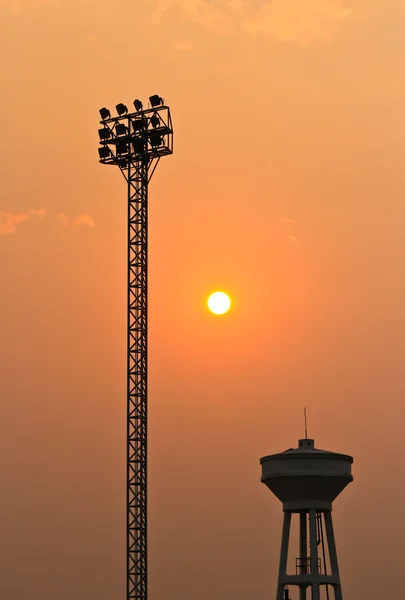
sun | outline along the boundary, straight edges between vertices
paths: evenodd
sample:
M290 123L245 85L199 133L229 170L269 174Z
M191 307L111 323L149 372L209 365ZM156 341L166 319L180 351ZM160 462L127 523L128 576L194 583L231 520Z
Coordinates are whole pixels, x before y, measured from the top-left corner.
M213 313L217 315L221 315L227 313L230 308L231 302L229 295L224 292L220 291L216 291L210 295L207 302L209 310Z

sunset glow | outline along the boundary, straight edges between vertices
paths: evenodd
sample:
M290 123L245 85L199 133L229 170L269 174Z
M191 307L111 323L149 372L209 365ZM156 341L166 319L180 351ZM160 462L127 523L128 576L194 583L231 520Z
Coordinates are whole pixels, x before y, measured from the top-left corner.
M1 600L126 600L127 370L147 395L147 409L137 409L132 437L148 432L148 546L148 588L154 600L245 600L247 591L257 600L275 596L283 509L261 482L260 458L295 447L305 431L303 407L308 407L308 433L317 447L354 455L354 481L335 504L337 549L342 568L343 600L383 600L405 596L401 569L405 556L405 511L390 509L405 504L405 448L404 439L405 271L405 1L399 0L0 0L0 44L2 133L0 227L0 437L1 483L0 520ZM130 268L147 267L148 303L134 313L139 322L128 332L128 189L120 168L99 164L101 107L109 109L114 123L119 102L134 112L136 98L148 109L152 95L160 95L172 112L174 156L164 155L139 206L149 212L147 235L129 234L143 249ZM140 328L148 323L147 343L136 344L148 362L126 361ZM291 520L292 546L300 551L298 539L300 516ZM289 590L292 600L311 597L310 591ZM133 292L143 294L146 285L134 282Z

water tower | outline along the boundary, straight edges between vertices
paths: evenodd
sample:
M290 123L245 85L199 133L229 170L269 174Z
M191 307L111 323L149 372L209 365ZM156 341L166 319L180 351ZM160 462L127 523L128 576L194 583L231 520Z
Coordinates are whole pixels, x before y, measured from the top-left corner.
M332 502L353 479L351 472L353 457L315 448L313 439L300 439L297 448L261 458L262 472L261 480L283 504L284 516L276 600L324 600L342 600L342 595L332 518ZM291 568L291 559L289 552L292 524L297 521L298 553Z

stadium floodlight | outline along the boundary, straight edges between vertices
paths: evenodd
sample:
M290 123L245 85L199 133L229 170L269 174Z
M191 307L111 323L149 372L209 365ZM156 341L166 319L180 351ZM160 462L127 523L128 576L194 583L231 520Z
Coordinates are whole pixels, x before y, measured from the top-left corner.
M143 154L144 150L144 140L141 138L136 138L132 141L132 145L134 153L138 155L141 154Z
M133 130L134 132L138 132L144 130L146 123L145 119L137 119L133 121L132 120Z
M162 157L173 154L173 130L170 109L159 96L151 98L156 107L152 108L146 94L144 108L140 100L132 100L130 106L117 105L118 114L111 109L112 117L98 125L96 129L104 126L110 130L111 138L100 141L100 164L112 165L122 173L126 182L127 234L126 339L126 474L126 591L123 600L148 600L147 508L148 474L147 429L148 407L148 310L148 266L149 262L148 241L149 237L148 194L149 184ZM152 126L151 119L154 115L160 119L159 126ZM119 129L120 124L126 126L126 135L118 135Z
M118 142L116 147L117 149L117 154L124 154L128 153L128 144L125 142Z
M106 127L98 130L99 137L101 141L108 140L111 136L111 131Z
M109 119L111 117L111 113L110 112L107 108L103 107L99 112L102 119L103 120Z
M105 159L109 157L110 157L111 153L110 149L106 146L102 146L104 147L98 148L98 150L100 159Z
M164 105L164 99L157 95L154 95L148 98L152 107L156 107L162 105Z
M153 127L156 128L160 125L160 120L158 116L156 115L155 115L151 117L150 122Z
M116 135L119 136L126 135L127 131L127 129L126 125L122 123L117 123L115 129Z
M150 142L153 148L154 147L155 148L162 145L163 142L163 138L157 133L152 133L150 136Z
M127 113L128 111L128 110L127 106L122 103L120 103L116 105L116 110L119 116L121 116Z

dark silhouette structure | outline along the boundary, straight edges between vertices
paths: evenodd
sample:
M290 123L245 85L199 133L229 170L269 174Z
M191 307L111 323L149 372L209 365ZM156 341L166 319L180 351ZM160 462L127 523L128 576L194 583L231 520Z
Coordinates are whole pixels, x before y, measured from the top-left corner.
M332 502L353 479L351 472L353 457L314 448L314 439L299 439L298 448L261 458L262 472L261 480L283 504L284 517L276 600L290 600L290 591L299 589L299 600L308 600L308 588L310 591L309 600L342 600L342 595L332 518ZM293 516L297 517L299 554L293 565L293 572L287 573L288 567L292 565L289 557L290 535Z
M148 185L161 157L173 153L173 132L170 111L159 95L149 97L149 107L144 110L141 100L134 100L135 112L129 112L127 106L121 103L116 106L117 116L112 116L107 107L100 110L102 128L98 131L101 146L98 151L101 163L118 166L127 183L128 223L128 297L127 301L128 317L127 350L127 590L126 594L127 600L147 600L147 405L148 283Z

